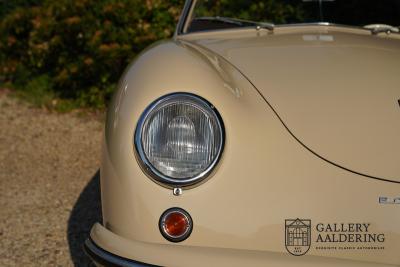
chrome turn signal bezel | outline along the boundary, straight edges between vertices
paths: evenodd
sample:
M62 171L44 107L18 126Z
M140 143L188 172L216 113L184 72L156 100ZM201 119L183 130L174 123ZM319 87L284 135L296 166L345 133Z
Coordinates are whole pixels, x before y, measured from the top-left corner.
M191 234L193 230L193 221L189 213L183 209L181 208L174 207L167 210L161 215L159 222L159 229L162 235L166 240L176 243L181 242L187 239ZM173 236L169 234L166 228L166 219L171 215L175 213L178 214L185 218L187 225L185 232L182 234L177 236Z

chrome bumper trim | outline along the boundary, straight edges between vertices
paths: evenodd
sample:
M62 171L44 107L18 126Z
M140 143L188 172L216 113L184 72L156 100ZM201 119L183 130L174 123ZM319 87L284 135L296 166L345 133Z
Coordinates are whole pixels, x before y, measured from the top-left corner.
M157 267L153 265L143 263L128 259L118 256L106 251L98 246L89 238L84 242L84 250L87 255L97 264L101 266L110 267Z

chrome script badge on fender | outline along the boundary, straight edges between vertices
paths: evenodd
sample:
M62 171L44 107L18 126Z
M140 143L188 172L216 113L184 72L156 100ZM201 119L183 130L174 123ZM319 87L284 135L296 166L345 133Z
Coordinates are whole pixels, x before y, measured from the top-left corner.
M382 204L399 204L400 206L400 197L379 197L379 203Z

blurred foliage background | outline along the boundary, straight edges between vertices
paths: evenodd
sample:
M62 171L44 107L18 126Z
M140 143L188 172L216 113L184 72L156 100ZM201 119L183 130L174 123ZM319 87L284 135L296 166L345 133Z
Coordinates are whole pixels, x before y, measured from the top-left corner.
M153 42L172 36L185 0L7 0L0 0L0 87L11 87L21 96L38 105L54 107L60 111L83 107L104 108L109 100L124 69L140 51ZM317 2L306 2L299 0L201 0L196 8L195 17L210 16L222 16L272 22L276 24L321 21ZM368 1L362 0L338 0L324 2L327 21L343 24L364 25L370 23L388 23L396 26L400 24L400 1L396 0Z
M171 0L167 1L155 0L81 0L77 1L65 0L0 0L0 87L10 87L14 89L22 96L39 105L47 105L54 106L61 111L79 107L103 108L110 98L118 80L127 64L144 48L154 41L169 37L173 34L175 27L180 15L184 0Z
M298 0L267 0L259 1L237 0L202 0L198 2L195 11L195 17L210 16L220 16L237 18L245 20L272 22L275 24L282 24L302 21L313 11L315 11L315 3L308 4ZM308 10L311 5L312 11Z
M148 45L160 39L171 37L174 31L185 1L180 0L15 0L0 0L0 87L14 88L18 95L38 105L65 111L75 108L85 107L104 108L111 97L120 76L130 61ZM199 8L199 15L222 15L235 17L238 13L242 18L254 19L255 11L263 15L267 10L275 10L271 17L282 23L285 17L298 15L298 11L290 6L279 6L276 0L253 1L249 0L205 0Z

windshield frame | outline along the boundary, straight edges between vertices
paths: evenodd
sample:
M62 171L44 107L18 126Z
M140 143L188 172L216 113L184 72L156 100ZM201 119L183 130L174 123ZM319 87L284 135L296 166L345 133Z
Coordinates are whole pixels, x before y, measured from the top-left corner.
M186 0L184 7L175 31L175 37L182 35L192 34L191 32L187 32L189 26L193 16L193 12L196 6L198 0ZM282 24L274 25L275 28L283 27L296 26L303 26L307 25L314 26L331 26L358 29L371 32L371 30L361 26L339 24L335 23L321 21L319 22L300 23ZM200 32L220 31L225 31L233 29L213 29L211 30L205 30ZM245 27L241 27L241 29L255 28L250 26ZM400 32L392 32L390 33L400 34Z
M175 35L182 35L187 34L187 31L188 25L191 20L194 8L196 5L197 0L186 0L183 10L176 29Z

